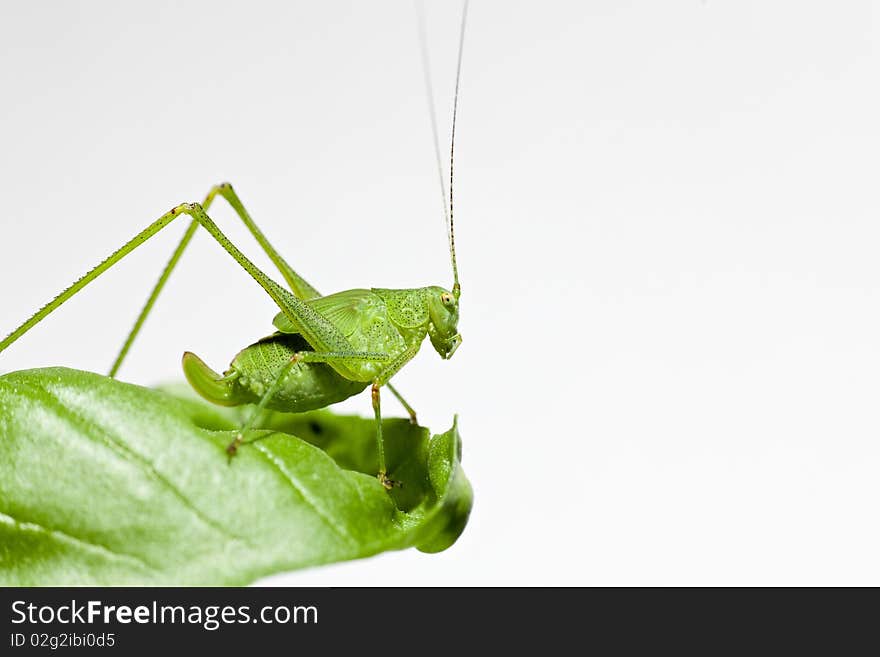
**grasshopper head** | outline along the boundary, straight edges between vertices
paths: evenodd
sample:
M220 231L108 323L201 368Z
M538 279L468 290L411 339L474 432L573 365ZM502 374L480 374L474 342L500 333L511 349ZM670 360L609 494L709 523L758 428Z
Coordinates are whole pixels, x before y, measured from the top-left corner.
M436 287L429 290L428 308L430 320L428 326L428 333L432 344L437 352L445 359L449 359L461 343L462 339L457 327L459 318L459 303L458 296L442 288Z

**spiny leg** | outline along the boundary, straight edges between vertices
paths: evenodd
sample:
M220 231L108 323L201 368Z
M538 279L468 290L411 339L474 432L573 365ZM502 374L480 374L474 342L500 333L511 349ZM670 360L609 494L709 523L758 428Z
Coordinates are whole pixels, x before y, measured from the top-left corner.
M163 215L125 244L47 303L21 325L11 332L0 344L0 352L9 347L34 326L103 273L128 254L173 221L180 213L176 208Z
M115 378L136 337L139 333L144 323L176 265L199 226L198 220L192 220L183 237L165 267L158 281L151 292L136 321L126 338L108 374L109 378Z
M179 216L185 214L198 221L231 257L269 294L281 311L301 328L303 336L310 344L323 351L351 352L351 346L345 337L327 320L270 278L248 259L222 232L198 204L185 203L175 207L160 217L46 304L0 342L0 352L6 349L42 320L123 258L167 226Z
M276 266L296 297L302 300L306 300L321 296L319 292L296 272L291 267L270 243L252 219L239 198L229 183L223 183L215 187L210 191L223 197L235 211L264 251Z
M278 268L296 296L302 299L312 298L320 296L316 289L294 271L275 249L256 225L229 183L222 183L211 188L202 204L202 209L207 211L216 196L220 195L230 204L264 251ZM128 335L109 373L109 377L115 377L150 312L173 271L193 237L199 225L198 219L193 219L152 290L135 323Z

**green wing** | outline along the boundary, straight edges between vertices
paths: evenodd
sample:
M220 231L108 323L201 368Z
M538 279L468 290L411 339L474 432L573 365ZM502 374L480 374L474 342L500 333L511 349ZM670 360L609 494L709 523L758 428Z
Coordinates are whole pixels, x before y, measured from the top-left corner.
M320 314L336 327L344 336L349 337L360 328L369 323L381 312L384 305L380 297L369 290L363 289L353 289L313 299L305 302L313 309ZM297 326L282 312L274 318L273 323L276 328L283 333L299 333Z

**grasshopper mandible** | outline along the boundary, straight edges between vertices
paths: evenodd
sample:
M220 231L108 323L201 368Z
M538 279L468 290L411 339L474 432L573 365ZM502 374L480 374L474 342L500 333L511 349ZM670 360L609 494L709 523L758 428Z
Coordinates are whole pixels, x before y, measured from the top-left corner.
M230 458L236 454L246 433L256 425L264 409L301 413L347 399L370 386L376 425L378 480L388 490L396 483L388 477L382 434L380 388L386 385L406 409L415 423L415 411L391 385L389 380L416 355L426 335L442 358L450 359L462 341L458 330L460 289L454 243L453 202L453 171L455 124L468 0L462 11L451 131L449 204L447 209L424 32L424 17L419 12L422 53L454 282L451 290L436 286L408 289L352 289L324 296L292 269L256 225L229 183L213 186L202 203L184 203L172 208L40 309L0 343L0 353L108 269L182 215L190 216L190 224L159 278L108 374L114 377L181 256L200 226L263 288L281 310L273 321L277 332L241 350L223 376L215 372L193 353L184 353L183 370L193 388L212 403L229 406L256 404L227 449ZM206 212L218 195L227 201L285 279L289 289L277 283L255 265L226 237Z

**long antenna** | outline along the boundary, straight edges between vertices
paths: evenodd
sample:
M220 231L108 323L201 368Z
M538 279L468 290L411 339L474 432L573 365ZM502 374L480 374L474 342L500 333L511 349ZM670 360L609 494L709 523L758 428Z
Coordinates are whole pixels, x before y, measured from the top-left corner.
M464 0L458 56L454 101L450 158L450 188L449 205L447 209L443 167L440 151L432 81L431 79L423 2L416 2L419 26L419 33L423 68L427 94L437 168L440 187L442 211L447 230L447 234L454 277L453 292L457 300L460 295L460 290L454 241L454 226L452 213L453 197L453 168L455 127L462 56L468 1Z
M468 0L465 0L463 9L458 53L452 123L450 155L450 185L449 218L448 226L450 251L454 277L453 294L457 300L460 296L460 288L455 251L454 236L453 203L453 174L454 152L455 130L462 58L468 4Z
M423 0L415 3L418 16L419 37L423 69L430 118L441 199L442 216L447 229L447 238L449 241L449 215L446 198L445 179L440 149L430 64L427 42L426 24Z

